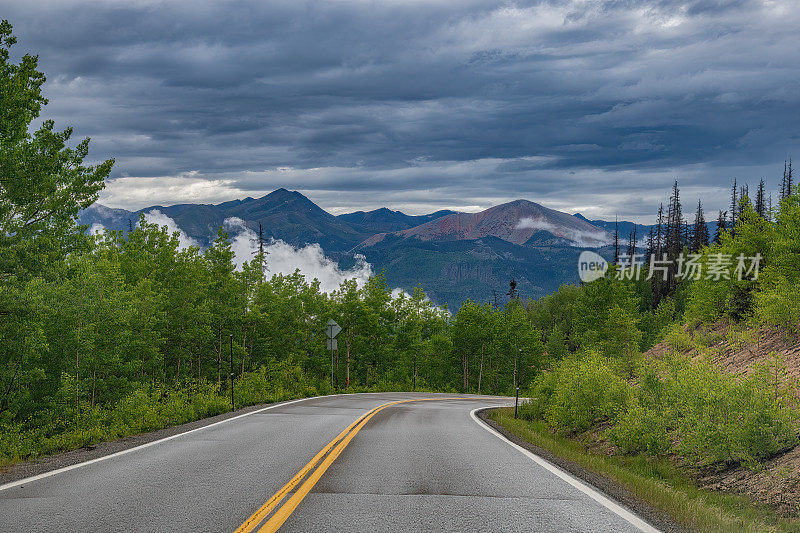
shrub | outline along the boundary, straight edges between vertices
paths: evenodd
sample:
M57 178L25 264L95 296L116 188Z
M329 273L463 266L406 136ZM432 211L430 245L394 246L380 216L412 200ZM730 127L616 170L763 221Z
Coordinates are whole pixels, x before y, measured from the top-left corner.
M760 461L795 443L796 439L793 428L794 410L777 396L772 394L768 376L762 371L743 377L732 376L707 363L686 363L675 366L670 385L677 433L676 450L687 459L700 466L716 463L742 463L752 467Z
M674 352L681 353L687 351L694 347L694 343L692 339L691 334L687 332L681 324L674 324L669 330L665 338L666 343Z
M590 353L582 357L575 356L564 359L548 376L536 382L535 389L536 395L543 404L542 415L549 425L563 432L577 432L586 430L595 422L602 419L612 419L626 409L630 393L630 386L614 370L608 359L596 353Z
M673 425L668 407L667 386L661 378L662 365L655 363L642 366L638 383L634 390L634 399L631 403L631 408L619 417L618 421L610 433L611 441L619 447L624 453L631 454L643 453L648 455L659 456L669 451L671 444L669 437L670 430Z
M635 403L629 410L622 415L610 433L611 441L619 447L626 454L645 454L655 456L660 456L667 452L670 447L666 420L663 412L652 408L647 408Z
M800 287L794 282L790 282L787 278L783 277L765 282L766 288L756 295L757 304L756 315L759 320L768 324L783 326L796 333L800 330L798 326L800 322Z

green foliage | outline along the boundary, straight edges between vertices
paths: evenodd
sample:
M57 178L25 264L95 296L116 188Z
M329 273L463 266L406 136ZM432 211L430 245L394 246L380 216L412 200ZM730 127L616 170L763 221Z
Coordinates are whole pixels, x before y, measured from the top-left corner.
M661 456L669 450L670 445L666 423L663 413L635 404L623 414L610 433L611 441L619 447L625 454L644 454L652 456Z
M301 368L292 365L285 361L280 362L274 362L268 366L261 366L254 371L245 373L235 383L235 400L238 405L249 405L282 401L293 398L311 396L331 392L327 381L314 379L306 375Z
M663 341L676 353L683 353L695 347L691 334L685 330L684 326L680 324L673 324L668 330Z
M754 467L762 460L796 443L794 398L786 386L786 375L778 362L763 365L749 376L736 376L725 373L711 364L674 359L663 364L645 367L635 390L635 401L611 431L611 439L624 453L658 455L671 451L681 455L689 464L698 465L742 463Z
M768 260L761 278L761 291L756 294L757 317L766 323L784 326L797 333L800 322L800 271L797 267L800 262L800 197L796 192L782 201L771 242Z
M612 442L616 444L624 453L633 454L645 454L651 456L659 456L666 453L671 447L670 434L670 418L667 413L668 406L667 401L668 397L666 385L660 377L661 367L653 364L641 365L637 383L634 388L630 408L621 416L609 435Z
M793 420L795 415L790 408L770 393L770 387L765 373L759 372L743 377L738 377L727 374L709 364L697 363L684 363L675 365L667 381L676 428L676 451L696 464L731 463L743 463L752 465L786 447L796 443Z
M38 130L30 132L29 128L47 102L41 91L46 77L37 70L37 57L25 54L18 65L10 61L10 49L16 42L10 23L4 19L0 24L0 280L12 276L26 278L44 271L50 262L62 259L67 251L76 247L81 239L75 228L75 219L80 209L88 207L95 201L113 164L112 159L95 166L86 166L83 162L88 155L89 139L85 139L72 148L67 147L73 128L55 132L53 120L44 120Z
M18 423L5 424L0 435L0 465L95 444L103 441L154 430L219 414L229 410L229 403L206 383L202 383L193 390L183 389L140 387L130 392L112 405L106 406L92 406L85 403L78 418L66 428L57 420L34 426Z
M723 233L720 243L703 249L699 262L702 266L702 278L691 283L687 305L687 318L693 323L712 322L723 317L728 317L736 321L748 318L757 311L754 306L756 296L763 282L761 275L756 280L747 270L751 265L749 258L758 256L762 257L759 268L767 268L776 261L775 242L779 235L786 235L785 229L779 228L754 212L750 204L746 205L736 226L735 234ZM728 273L720 276L712 275L709 269L717 260L725 257L732 262ZM740 257L746 258L743 265L741 280L738 270Z
M666 297L659 304L655 310L642 312L639 324L642 334L641 350L645 351L651 348L657 343L662 340L669 329L670 325L678 318L674 298Z
M332 392L329 353L325 348L324 324L333 317L344 327L334 362L336 388L351 390L408 390L414 388L453 390L458 384L461 368L451 365L453 345L448 314L432 305L421 290L394 298L382 275L360 287L351 279L332 295L322 293L316 280L308 281L299 273L267 279L248 264L237 272L229 239L221 230L213 246L201 253L196 247L180 250L177 237L141 219L137 228L128 234L110 233L88 240L85 249L67 256L55 275L0 285L3 319L0 323L0 428L9 434L0 453L7 460L31 456L195 418L229 408L230 369L235 373L236 406ZM486 383L485 391L497 392L504 382ZM159 390L158 403L151 403L150 390ZM191 391L191 401L180 395ZM142 408L140 419L131 415Z
M529 421L540 420L544 414L541 408L544 404L536 399L525 399L520 401L518 408L518 418Z
M630 361L639 350L642 335L637 326L640 302L629 284L617 281L611 278L603 278L583 286L576 301L573 317L573 328L576 345L586 348L593 348L610 357L619 357Z
M531 393L539 407L534 406L526 407L530 416L539 411L543 418L553 427L562 432L577 432L586 430L597 421L605 419L613 419L627 408L630 394L630 386L615 371L607 358L596 353L590 353L583 356L575 356L564 359L552 370L541 375L536 381Z

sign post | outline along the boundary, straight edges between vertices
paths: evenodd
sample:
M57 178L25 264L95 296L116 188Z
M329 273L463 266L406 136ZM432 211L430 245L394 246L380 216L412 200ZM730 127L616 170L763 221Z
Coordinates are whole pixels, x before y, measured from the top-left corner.
M343 329L331 318L326 324L325 331L327 338L327 343L326 341L327 348L331 353L331 383L332 387L335 386L334 381L334 353L338 348L336 337L341 331Z
M233 348L233 334L229 334L230 344L230 383L231 391L230 389L231 397L231 411L235 410L234 397L234 371Z

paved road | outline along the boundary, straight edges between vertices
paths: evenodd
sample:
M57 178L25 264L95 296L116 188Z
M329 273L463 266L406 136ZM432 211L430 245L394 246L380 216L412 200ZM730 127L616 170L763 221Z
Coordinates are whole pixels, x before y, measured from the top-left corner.
M544 466L479 423L470 412L478 408L506 403L506 399L472 396L452 399L430 394L395 393L334 396L295 401L236 418L70 470L0 486L0 531L213 531L232 532L242 525L294 477L297 481L286 498L278 499L268 515L252 520L250 530L257 530L282 513L282 531L316 532L329 531L639 531L637 518L552 467ZM407 402L386 406L342 436L342 431L367 412L386 403L419 398L437 398L431 401ZM298 473L322 450L330 449L299 481Z

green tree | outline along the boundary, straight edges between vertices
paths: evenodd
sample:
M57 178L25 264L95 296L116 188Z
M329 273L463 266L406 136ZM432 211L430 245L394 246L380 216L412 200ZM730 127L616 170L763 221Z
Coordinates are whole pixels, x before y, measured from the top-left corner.
M52 120L45 120L36 132L31 133L29 128L47 102L41 92L46 76L37 70L38 57L25 54L18 65L10 61L10 49L17 41L7 20L0 21L0 280L11 275L26 276L42 270L50 260L61 258L76 245L75 220L79 211L94 202L112 168L113 159L94 166L86 166L83 162L88 153L89 139L85 139L72 148L67 147L73 128L56 131Z
M784 326L798 332L800 322L800 273L797 266L800 262L800 195L792 194L782 200L778 214L774 233L770 235L769 257L760 279L761 291L756 294L757 317L764 322Z
M749 202L742 202L743 209L739 216L735 233L726 232L721 235L721 242L704 249L700 261L703 275L690 286L686 312L689 319L698 322L710 322L726 316L736 320L740 320L752 316L754 298L759 286L759 280L755 279L755 272L746 272L753 264L751 258L760 257L759 268L767 267L772 260L770 252L776 234L774 224L756 214ZM726 266L724 275L713 275L713 265ZM739 258L742 258L744 269L739 280Z
M234 275L234 253L227 233L220 227L216 238L212 246L205 252L205 256L210 274L210 283L208 287L208 295L210 307L211 321L210 325L216 333L215 338L214 351L216 355L216 377L218 386L222 385L222 372L223 350L229 335L233 334L236 321L241 316L240 312L243 308L237 281Z
M461 372L461 388L463 392L470 392L470 364L476 353L480 335L483 323L479 306L471 300L466 300L459 309L453 320L452 326L453 350L460 360ZM479 374L482 380L483 374L482 360Z

